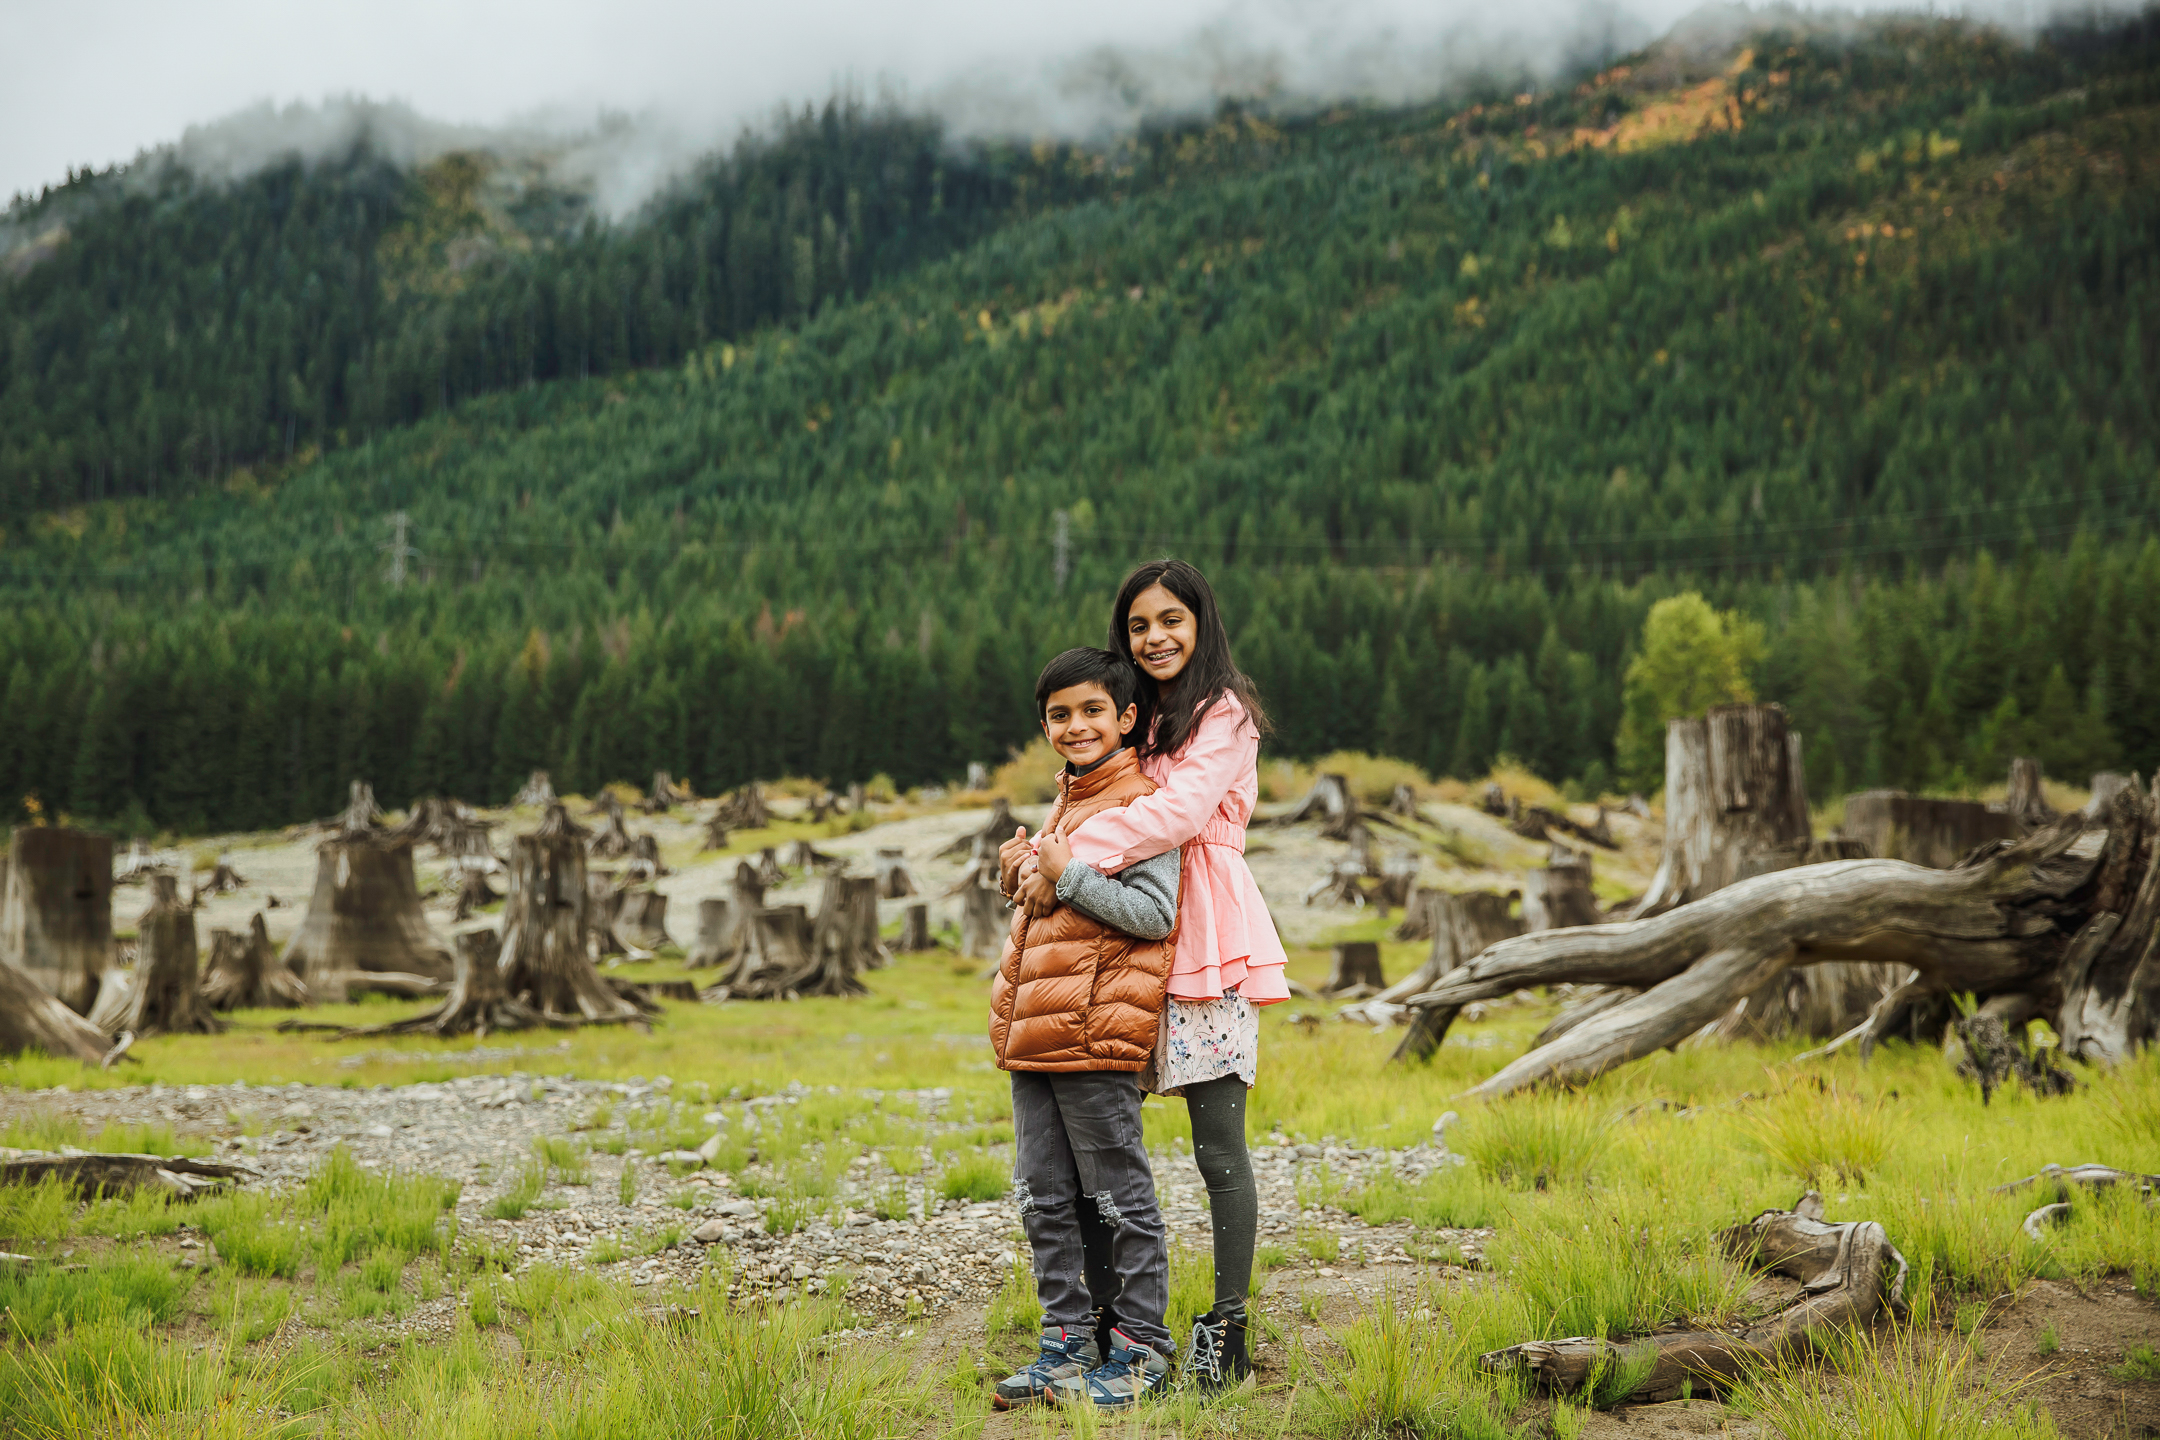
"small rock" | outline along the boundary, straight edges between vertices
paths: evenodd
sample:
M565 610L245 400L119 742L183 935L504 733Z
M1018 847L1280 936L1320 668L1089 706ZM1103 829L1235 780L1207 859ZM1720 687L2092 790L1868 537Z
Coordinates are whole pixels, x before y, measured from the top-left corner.
M695 1152L701 1162L708 1165L714 1163L717 1159L721 1148L723 1137L717 1133L706 1139Z
M723 1239L728 1228L727 1222L721 1219L715 1219L707 1222L693 1231L690 1238L700 1244L709 1245L717 1243Z
M759 1210L754 1201L746 1200L738 1200L721 1206L718 1212L721 1216L739 1219L750 1219L758 1216Z
M1328 1279L1337 1278L1338 1273L1335 1269L1327 1267L1322 1267L1317 1272L1319 1277Z
M676 1150L663 1152L655 1157L662 1164L678 1164L694 1168L702 1167L706 1162L705 1156L698 1150Z
M808 1280L813 1273L810 1267L801 1261L797 1261L793 1265L791 1271L792 1278L798 1282Z
M368 1137L379 1139L391 1139L395 1133L391 1126L378 1124L367 1128L364 1132Z
M1310 1143L1301 1143L1295 1146L1295 1152L1300 1158L1315 1159L1320 1158L1323 1152L1320 1146Z

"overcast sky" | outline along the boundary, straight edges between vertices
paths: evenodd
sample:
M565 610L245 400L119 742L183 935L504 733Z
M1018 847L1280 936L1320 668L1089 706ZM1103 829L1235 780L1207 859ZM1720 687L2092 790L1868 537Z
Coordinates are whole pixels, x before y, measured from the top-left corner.
M190 0L77 0L70 4L9 0L1 10L8 62L0 89L0 197L59 181L71 165L107 166L246 107L353 95L404 102L430 118L490 126L551 115L561 124L585 122L602 107L638 114L701 150L784 101L824 97L839 83L959 107L977 129L1015 112L1014 130L1078 124L1095 113L1053 93L1083 70L1113 90L1131 78L1123 62L1103 64L1105 46L1134 57L1154 90L1178 90L1165 70L1245 67L1269 57L1303 83L1380 91L1402 88L1438 59L1490 48L1541 50L1548 59L1597 35L1659 33L1698 4L1691 0L1215 0L901 0L760 0Z

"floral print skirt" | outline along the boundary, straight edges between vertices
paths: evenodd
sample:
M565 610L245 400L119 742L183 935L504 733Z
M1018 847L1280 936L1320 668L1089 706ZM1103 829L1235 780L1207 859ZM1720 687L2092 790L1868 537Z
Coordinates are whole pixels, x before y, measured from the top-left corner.
M1250 1088L1256 1081L1259 1038L1256 1011L1235 989L1215 999L1193 1002L1167 997L1159 1024L1157 1047L1148 1068L1140 1074L1141 1088L1153 1093L1178 1096L1187 1085L1237 1074Z

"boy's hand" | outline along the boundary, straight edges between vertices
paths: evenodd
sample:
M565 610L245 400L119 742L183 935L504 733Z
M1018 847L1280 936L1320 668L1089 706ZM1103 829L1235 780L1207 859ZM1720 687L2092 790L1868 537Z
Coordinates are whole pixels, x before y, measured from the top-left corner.
M1040 870L1054 887L1072 858L1072 851L1069 843L1063 835L1055 831L1044 833L1038 840L1037 851Z
M1023 873L1018 885L1016 903L1033 919L1041 919L1057 907L1056 887L1038 869L1030 868Z
M1027 832L1025 826L1016 828L1015 836L1002 843L999 851L1000 891L1008 897L1014 896L1022 864L1033 855L1028 843Z

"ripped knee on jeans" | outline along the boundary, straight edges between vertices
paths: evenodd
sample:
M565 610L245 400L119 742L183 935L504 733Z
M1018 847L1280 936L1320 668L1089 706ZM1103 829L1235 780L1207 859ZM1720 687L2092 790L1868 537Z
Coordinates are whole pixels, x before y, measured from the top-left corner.
M1123 1218L1122 1212L1109 1192L1103 1192L1090 1197L1095 1203L1100 1217L1105 1223L1114 1227L1120 1224Z
M1018 1209L1019 1215L1023 1217L1040 1212L1031 1189L1025 1179L1016 1174L1013 1178L1013 1193Z

